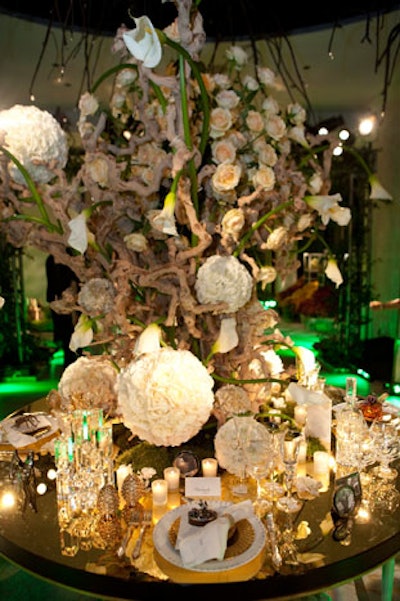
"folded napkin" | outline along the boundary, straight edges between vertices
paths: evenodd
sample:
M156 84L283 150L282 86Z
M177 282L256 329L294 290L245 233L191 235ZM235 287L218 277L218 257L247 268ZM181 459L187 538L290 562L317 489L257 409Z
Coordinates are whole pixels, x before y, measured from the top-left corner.
M305 426L305 436L308 438L317 438L329 452L331 446L332 409L332 400L326 394L315 392L293 382L288 385L287 391L289 395L297 405L302 405L307 407L307 414Z
M34 414L34 419L21 420L21 416L17 416L4 420L1 424L2 430L5 436L5 441L16 449L27 447L40 441L42 437L47 437L53 432L57 431L58 427L58 423L54 421L49 417L45 415L38 415Z
M190 525L186 511L182 513L175 547L180 553L182 561L184 567L189 568L199 565L209 560L223 560L226 551L228 539L228 533L231 526L240 520L254 516L253 506L250 500L246 500L236 504L235 503L219 508L215 508L218 514L218 518L202 527ZM191 505L187 505L187 512L191 509Z

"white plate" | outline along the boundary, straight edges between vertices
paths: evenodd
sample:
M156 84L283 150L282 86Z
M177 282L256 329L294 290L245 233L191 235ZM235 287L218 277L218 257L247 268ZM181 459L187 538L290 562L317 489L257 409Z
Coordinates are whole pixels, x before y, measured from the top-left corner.
M266 540L266 535L264 526L256 515L247 518L254 531L254 539L250 547L240 555L219 561L217 560L211 560L197 566L189 568L191 571L204 572L214 572L235 569L246 564L255 558L263 550ZM177 518L186 515L192 504L188 503L172 510L162 517L159 522L155 525L153 533L153 539L154 545L159 554L166 560L178 568L185 569L181 559L179 551L172 546L169 536L170 528ZM223 510L231 506L231 503L220 501L206 501L209 507L218 511Z

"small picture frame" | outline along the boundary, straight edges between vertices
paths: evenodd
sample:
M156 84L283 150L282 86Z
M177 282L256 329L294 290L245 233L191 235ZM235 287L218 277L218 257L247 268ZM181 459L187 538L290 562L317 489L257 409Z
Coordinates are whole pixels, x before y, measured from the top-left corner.
M346 476L336 480L333 499L333 508L335 512L340 518L354 515L361 502L362 496L362 490L359 472L355 472Z
M334 524L334 529L332 535L335 541L340 541L343 545L350 540L354 521L353 518L361 502L362 494L360 477L358 471L336 480L331 513Z

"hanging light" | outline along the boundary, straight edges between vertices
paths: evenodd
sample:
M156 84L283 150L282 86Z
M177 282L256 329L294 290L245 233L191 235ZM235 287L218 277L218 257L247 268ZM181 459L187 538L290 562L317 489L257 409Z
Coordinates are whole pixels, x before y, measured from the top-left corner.
M350 132L346 129L344 128L339 131L338 136L341 139L339 140L345 141L349 139L350 137Z
M338 144L333 150L333 154L334 156L338 156L342 155L343 151L343 146L340 144Z
M366 117L364 117L359 121L358 128L359 133L364 136L371 134L374 129L376 125L376 116L374 115L370 115Z

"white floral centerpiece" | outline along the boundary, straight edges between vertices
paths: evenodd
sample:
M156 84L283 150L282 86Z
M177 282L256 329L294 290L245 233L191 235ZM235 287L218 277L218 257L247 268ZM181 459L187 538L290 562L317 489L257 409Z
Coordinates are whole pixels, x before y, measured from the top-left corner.
M98 404L120 414L134 434L157 445L177 445L196 433L213 413L213 394L225 383L244 387L254 410L267 399L270 390L289 378L275 357L279 345L293 345L278 330L279 315L272 309L264 310L256 295L279 278L281 286L299 268L298 241L322 238L329 220L346 227L352 215L338 193L330 194L330 170L333 142L310 134L306 127L306 111L296 102L281 107L274 96L277 77L267 66L257 65L251 77L245 68L250 59L242 47L232 46L227 53L226 70L203 72L199 61L206 38L200 13L193 3L177 1L177 19L163 31L156 30L146 16L135 19L134 29L119 28L112 48L120 62L80 97L78 127L82 152L79 162L65 166L66 155L64 137L45 112L33 107L14 107L19 116L33 115L35 145L26 126L8 122L0 112L0 230L7 240L17 248L28 244L54 256L56 260L72 268L81 283L78 293L69 288L51 307L61 313L76 312L79 316L70 346L89 362L99 355L107 364L103 400L94 377L87 378L87 393L92 390ZM72 407L70 387L84 381L82 357L63 374L59 389L63 408ZM140 335L156 323L163 348L147 353L137 348ZM115 78L110 106L103 106L95 95L104 79ZM342 277L332 254L326 274L339 285ZM115 398L111 392L111 382L117 373Z

